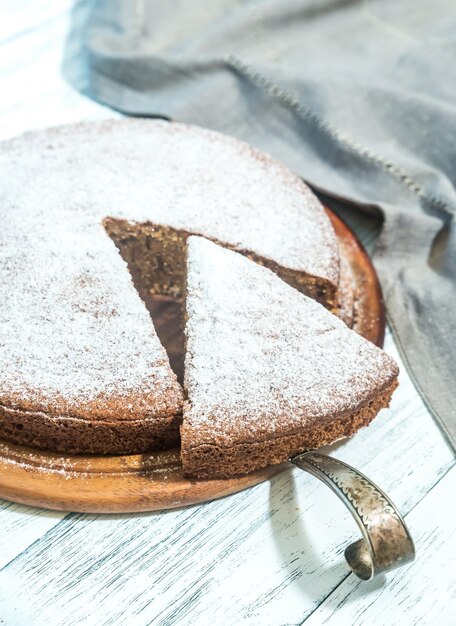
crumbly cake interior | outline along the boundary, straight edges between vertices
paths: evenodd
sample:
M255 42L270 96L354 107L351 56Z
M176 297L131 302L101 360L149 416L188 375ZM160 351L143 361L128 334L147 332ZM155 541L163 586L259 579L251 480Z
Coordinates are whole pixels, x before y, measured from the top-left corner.
M135 287L150 313L158 336L168 355L170 365L181 385L184 377L184 364L185 350L184 343L185 309L183 299L185 295L186 257L186 233L164 226L158 226L107 218L102 221L105 229L114 242L128 267Z
M186 320L185 308L187 259L187 240L191 233L166 226L149 223L140 223L108 217L103 220L103 225L127 264L134 284L140 296L146 305L153 320L157 334L168 355L171 367L177 376L179 383L183 382L184 375L185 343L184 332ZM331 283L300 272L294 272L252 253L244 252L244 255L257 263L270 269L291 286L321 303L334 313L339 313L337 306L337 293ZM165 302L157 302L157 296L165 297ZM174 333L170 327L171 323L174 327Z
M139 223L107 217L102 223L118 248L122 256L127 263L137 290L144 299L144 295L156 294L173 297L181 301L185 296L186 252L186 240L192 233L165 226L148 223ZM337 290L333 284L320 278L286 268L260 256L243 250L243 255L271 270L287 283L302 293L316 300L330 310L337 313ZM224 247L234 249L225 244Z
M106 218L102 223L118 248L122 256L127 263L135 285L140 295L149 294L168 296L181 300L184 295L183 291L186 257L186 233L169 227L145 223L138 223L110 218Z
M247 253L246 256L257 263L271 270L281 278L285 282L299 291L315 300L333 312L337 313L337 304L336 300L337 290L333 285L316 277L307 275L301 272L294 272L286 268L282 268L273 262L262 258L256 255Z

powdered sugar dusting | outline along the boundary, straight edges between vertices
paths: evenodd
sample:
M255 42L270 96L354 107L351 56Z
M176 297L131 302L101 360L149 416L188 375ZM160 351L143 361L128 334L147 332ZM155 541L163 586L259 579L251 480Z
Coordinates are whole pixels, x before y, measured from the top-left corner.
M24 407L24 395L35 409L39 407L46 411L50 402L57 404L64 414L78 415L86 402L95 400L103 416L110 416L110 411L102 396L111 401L115 398L121 399L126 416L141 413L136 400L134 406L128 406L127 398L139 391L154 396L171 392L179 397L178 386L168 364L167 356L156 335L148 313L133 286L126 266L100 224L80 224L69 215L50 234L31 222L23 223L21 213L10 208L11 212L1 231L0 264L1 268L2 304L0 311L2 379L1 394L8 397L8 403ZM147 401L144 410L159 409L159 403Z
M285 167L268 156L237 140L200 128L157 121L129 119L75 125L48 130L44 133L32 133L4 144L15 164L15 176L33 186L31 192L44 204L52 204L63 217L67 211L84 211L87 219L99 221L107 215L138 221L150 221L188 230L229 244L242 250L252 251L285 267L318 276L338 284L338 255L336 239L330 222L316 197L302 181ZM30 212L33 208L19 194L14 198L22 211Z
M397 367L393 360L381 350L351 330L341 321L316 302L292 289L269 270L232 251L226 250L202 238L191 237L188 242L187 313L187 349L185 373L185 385L189 401L184 413L184 422L193 429L192 444L209 443L222 434L230 437L230 443L257 441L262 436L279 436L356 409L378 392L397 375Z
M0 360L2 367L0 401L26 409L59 410L60 414L85 415L87 402L99 416L119 415L118 401L122 407L122 417L137 417L165 410L168 414L180 406L181 395L165 353L156 336L148 314L133 287L125 264L100 224L106 215L138 221L153 221L213 237L232 246L253 251L287 267L317 275L337 283L338 265L334 233L316 198L301 181L281 165L241 143L204 130L157 121L123 120L64 127L28 134L0 145L0 301ZM142 405L138 407L137 391L142 392Z

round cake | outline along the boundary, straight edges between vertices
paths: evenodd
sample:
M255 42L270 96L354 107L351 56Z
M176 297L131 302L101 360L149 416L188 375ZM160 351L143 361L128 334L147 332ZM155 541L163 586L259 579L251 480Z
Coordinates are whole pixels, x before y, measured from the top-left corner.
M130 119L72 125L31 133L0 144L0 195L1 199L0 264L1 331L0 436L10 441L50 450L74 453L131 453L169 447L178 443L184 396L141 296L154 293L181 299L185 297L186 241L190 235L199 235L265 266L294 288L334 311L338 306L339 263L338 246L331 224L317 198L298 177L272 158L239 141L199 128L160 121Z

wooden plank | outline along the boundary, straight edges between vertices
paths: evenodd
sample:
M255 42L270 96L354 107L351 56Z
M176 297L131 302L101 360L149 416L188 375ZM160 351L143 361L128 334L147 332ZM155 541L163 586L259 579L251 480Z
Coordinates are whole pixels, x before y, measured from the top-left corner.
M35 509L3 501L0 501L0 524L2 541L0 543L0 568L2 568L14 558L47 532L63 518L65 514Z
M15 0L14 3L5 1L0 6L0 46L20 37L27 37L33 32L37 30L45 30L49 24L53 20L63 14L68 14L71 8L72 0L35 0L31 3L30 0Z
M2 57L8 61L0 64L0 80L2 87L2 97L0 103L0 139L10 137L30 129L39 128L87 119L100 119L119 116L115 112L94 102L77 91L65 78L62 71L62 66L80 67L80 43L76 38L67 37L70 20L71 1L65 3L66 11L57 10L59 2L55 2L51 18L39 28L30 30L26 36L13 36L1 46ZM10 32L15 33L15 21L11 18ZM77 81L81 86L85 78L79 75Z
M332 625L383 626L387 624L400 624L409 626L423 624L449 625L455 623L456 609L456 537L455 513L456 509L456 467L453 467L413 510L407 517L407 522L415 539L418 557L412 565L379 579L363 584L352 574L334 591L304 623L308 626Z
M101 624L123 623L134 619L134 624L243 623L269 624L302 622L347 576L348 570L342 555L345 544L357 537L356 528L340 502L316 480L296 469L246 492L199 507L153 515L129 516L69 516L0 572L0 588L11 591L29 623L70 624L85 620ZM404 371L400 390L395 396L391 410L385 412L368 428L334 450L335 454L363 470L388 491L404 512L417 504L455 461L431 418L417 397ZM4 594L0 599L8 617L15 615ZM387 348L394 353L389 336Z

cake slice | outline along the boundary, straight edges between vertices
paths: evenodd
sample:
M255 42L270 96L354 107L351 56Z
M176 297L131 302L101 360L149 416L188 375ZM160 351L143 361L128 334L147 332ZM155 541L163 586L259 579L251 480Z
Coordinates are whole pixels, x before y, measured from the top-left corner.
M373 419L380 409L388 406L392 394L397 385L398 366L386 353L354 332L321 305L289 286L271 271L234 252L199 237L189 237L188 242L187 265L185 390L187 394L181 431L183 464L186 474L199 477L227 477L286 460L290 455L307 448L319 447L352 434Z

